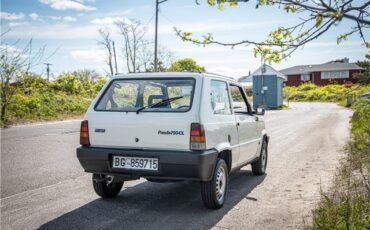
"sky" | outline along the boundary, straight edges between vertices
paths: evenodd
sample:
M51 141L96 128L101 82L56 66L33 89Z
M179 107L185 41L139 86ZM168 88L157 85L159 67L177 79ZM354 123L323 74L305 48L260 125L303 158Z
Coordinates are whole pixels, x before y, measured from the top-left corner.
M154 42L155 0L27 0L1 0L1 32L8 31L2 38L1 45L9 45L21 50L32 37L34 50L40 47L46 46L45 57L57 51L47 62L52 63L51 72L54 78L62 73L79 69L91 69L103 74L108 70L104 61L105 57L105 52L98 44L99 37L98 28L105 28L112 32L116 45L119 72L126 73L122 51L123 40L114 24L115 20L132 19L140 20L147 29L146 39ZM191 31L197 36L213 33L214 38L221 41L230 42L246 39L257 41L261 41L266 38L267 34L280 26L294 25L300 20L297 15L288 14L276 7L261 7L257 9L253 0L247 3L241 3L236 7L226 7L221 11L214 7L208 5L206 0L198 0L199 5L193 0L168 0L160 5L158 34L159 45L164 47L173 52L175 58L193 58L209 72L221 74L237 78L247 75L249 71L255 71L261 64L261 59L254 57L252 47L238 46L233 49L215 45L204 47L185 42L175 35L173 27L186 31ZM318 64L346 57L352 62L363 60L368 51L362 44L359 36L355 35L337 46L336 37L355 24L344 21L323 36L295 52L290 58L272 66L278 70L296 65L311 64ZM36 73L46 76L45 65L42 63L31 70ZM369 37L369 29L364 36Z

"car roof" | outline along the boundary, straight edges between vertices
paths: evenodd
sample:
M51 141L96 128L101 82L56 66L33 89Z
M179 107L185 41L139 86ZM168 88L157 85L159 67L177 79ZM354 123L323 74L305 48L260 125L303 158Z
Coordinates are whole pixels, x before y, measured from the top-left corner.
M238 84L237 80L233 78L217 74L205 72L151 72L147 73L138 73L118 74L117 74L111 77L114 79L121 78L159 78L157 77L166 78L182 78L193 77L197 78L208 77L212 78L226 81Z

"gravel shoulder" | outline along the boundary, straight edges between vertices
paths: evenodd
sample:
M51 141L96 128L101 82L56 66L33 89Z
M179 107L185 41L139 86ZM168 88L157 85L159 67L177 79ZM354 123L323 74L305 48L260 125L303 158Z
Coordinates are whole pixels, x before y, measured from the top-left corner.
M349 138L349 119L352 114L350 110L328 103L292 103L290 110L268 111L264 117L270 137L268 166L266 175L258 177L252 175L249 165L231 175L227 204L222 209L214 211L204 208L201 200L199 184L187 182L158 184L142 180L126 182L122 191L117 199L103 200L97 197L93 191L91 181L91 175L84 173L75 156L75 148L78 144L78 121L31 126L15 127L1 130L1 229L85 229L254 229L298 229L302 227L303 219L308 217L318 200L320 186L326 189L330 184L339 160L342 156L341 150Z

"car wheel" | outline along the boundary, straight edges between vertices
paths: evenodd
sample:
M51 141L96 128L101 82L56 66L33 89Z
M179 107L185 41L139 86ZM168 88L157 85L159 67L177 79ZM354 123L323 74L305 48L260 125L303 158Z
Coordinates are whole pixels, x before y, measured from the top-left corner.
M217 159L217 160L215 168L212 179L209 181L201 182L201 189L202 199L206 207L212 209L218 209L222 207L225 202L227 193L228 183L228 169L226 164L224 160L222 159Z
M251 164L252 168L252 173L255 175L264 175L266 171L267 162L268 156L268 152L267 145L268 147L266 140L264 140L262 144L260 156L257 161L256 161Z
M94 189L97 195L98 195L103 198L112 198L117 196L121 190L122 187L124 182L113 182L114 177L109 175L95 174L93 174L92 179Z

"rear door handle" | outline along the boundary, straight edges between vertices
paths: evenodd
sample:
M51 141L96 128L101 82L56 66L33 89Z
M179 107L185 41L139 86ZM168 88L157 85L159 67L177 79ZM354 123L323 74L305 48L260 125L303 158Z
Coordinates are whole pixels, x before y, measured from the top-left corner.
M240 123L238 122L235 124L238 126L240 126Z

